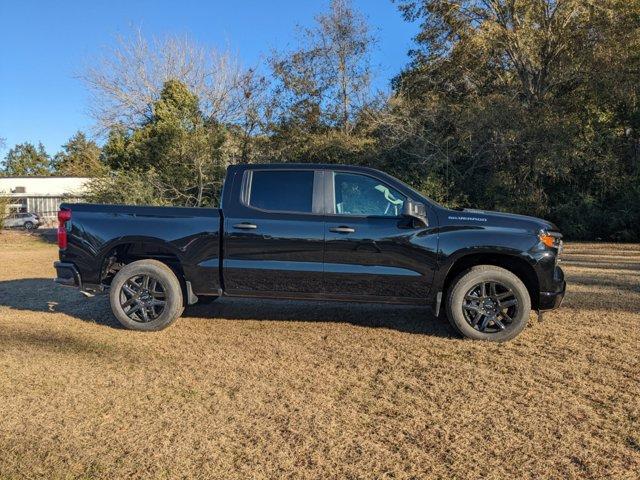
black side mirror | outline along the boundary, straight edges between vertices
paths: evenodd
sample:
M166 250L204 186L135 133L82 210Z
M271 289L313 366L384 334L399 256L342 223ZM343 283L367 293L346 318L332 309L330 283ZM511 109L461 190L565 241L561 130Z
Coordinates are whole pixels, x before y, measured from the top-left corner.
M416 220L424 226L428 225L426 210L426 206L422 203L414 201L410 199L406 199L403 205L402 215Z

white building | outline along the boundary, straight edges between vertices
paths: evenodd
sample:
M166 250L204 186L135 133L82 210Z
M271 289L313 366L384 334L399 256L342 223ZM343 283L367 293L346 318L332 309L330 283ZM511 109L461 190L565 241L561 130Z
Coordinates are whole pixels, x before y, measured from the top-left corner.
M10 196L11 201L8 207L8 212L29 212L38 214L44 220L54 221L61 202L79 202L85 190L85 185L91 178L83 177L41 176L10 176L8 177L0 177L0 195Z

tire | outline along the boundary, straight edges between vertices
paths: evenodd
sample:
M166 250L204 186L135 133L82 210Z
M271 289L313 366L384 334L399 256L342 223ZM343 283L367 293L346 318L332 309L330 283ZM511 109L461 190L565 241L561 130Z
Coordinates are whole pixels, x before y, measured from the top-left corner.
M180 283L173 270L163 263L155 260L139 260L126 265L115 275L110 288L110 302L112 311L117 320L127 329L142 331L157 331L168 327L182 314L184 309L182 289Z
M474 267L459 275L452 283L447 293L446 311L449 321L454 328L464 336L471 339L501 342L511 340L521 333L527 325L531 309L531 301L529 293L523 282L513 273L503 268L487 265Z
M25 230L29 231L33 230L35 226L33 222L29 221L28 221L24 223L23 226Z

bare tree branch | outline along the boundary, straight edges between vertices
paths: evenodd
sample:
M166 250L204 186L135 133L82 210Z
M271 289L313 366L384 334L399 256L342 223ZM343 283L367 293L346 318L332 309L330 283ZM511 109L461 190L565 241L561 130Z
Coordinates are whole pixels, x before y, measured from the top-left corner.
M131 37L119 37L116 46L106 51L102 57L88 66L79 76L87 84L91 97L91 113L98 123L98 128L102 132L119 125L132 129L150 119L153 115L152 106L159 96L165 82L172 79L180 80L200 98L202 110L206 117L219 123L239 121L244 115L243 86L247 76L236 58L227 50L222 52L199 44L186 37L171 36L147 40L139 30Z

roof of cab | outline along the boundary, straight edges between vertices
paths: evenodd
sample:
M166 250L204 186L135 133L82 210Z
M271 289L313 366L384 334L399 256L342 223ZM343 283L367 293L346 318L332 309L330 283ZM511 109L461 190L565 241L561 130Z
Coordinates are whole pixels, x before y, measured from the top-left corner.
M239 164L228 167L240 170L255 169L289 169L312 170L338 170L361 171L365 171L385 173L370 167L354 165L332 164L308 163L288 163L283 163L248 164Z

